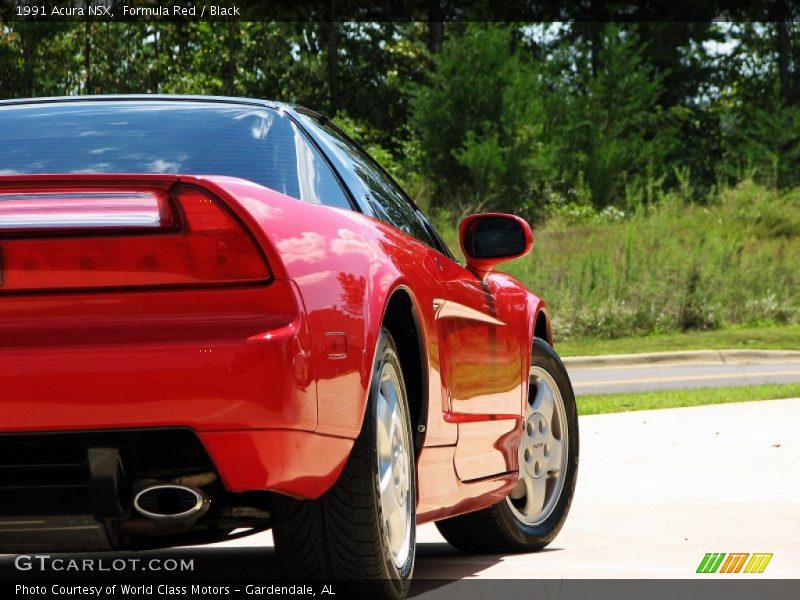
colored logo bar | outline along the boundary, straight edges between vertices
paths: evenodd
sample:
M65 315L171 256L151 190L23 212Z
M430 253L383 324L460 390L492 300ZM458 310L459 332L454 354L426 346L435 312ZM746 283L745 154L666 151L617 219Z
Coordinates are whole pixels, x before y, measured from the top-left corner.
M742 572L754 574L759 573L763 573L774 555L771 553L732 553L728 554L724 553L706 553L697 568L696 572L705 574L712 573L722 573L733 574Z

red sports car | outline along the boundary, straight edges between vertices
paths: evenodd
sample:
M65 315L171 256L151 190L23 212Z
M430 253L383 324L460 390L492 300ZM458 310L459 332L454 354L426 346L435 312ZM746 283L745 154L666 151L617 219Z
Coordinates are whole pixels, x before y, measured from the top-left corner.
M434 521L447 541L467 552L536 551L551 542L566 518L574 490L578 460L578 424L573 390L553 346L550 320L543 301L495 265L528 254L534 241L524 220L505 214L478 214L465 219L459 229L466 265L455 259L428 220L382 168L328 119L305 108L255 100L205 97L122 96L20 100L0 103L0 432L0 548L6 551L135 549L214 542L272 527L279 560L288 577L362 578L377 594L396 599L406 593L414 565L416 524Z

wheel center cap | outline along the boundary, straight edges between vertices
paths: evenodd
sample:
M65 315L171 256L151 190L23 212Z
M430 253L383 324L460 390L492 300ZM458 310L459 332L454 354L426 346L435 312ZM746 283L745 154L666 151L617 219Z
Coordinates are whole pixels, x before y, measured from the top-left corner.
M519 458L520 468L533 478L540 478L547 472L549 464L551 434L549 424L542 414L535 412L529 415L525 422L525 429L520 444Z

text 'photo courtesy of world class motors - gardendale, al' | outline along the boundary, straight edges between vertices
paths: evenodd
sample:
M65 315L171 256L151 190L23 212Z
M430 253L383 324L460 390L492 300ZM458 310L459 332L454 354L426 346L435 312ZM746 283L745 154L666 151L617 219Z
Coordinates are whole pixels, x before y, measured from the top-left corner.
M800 5L791 0L685 2L513 1L499 6L467 0L337 1L0 0L0 587L14 597L185 597L488 598L692 597L766 600L800 597L800 162Z

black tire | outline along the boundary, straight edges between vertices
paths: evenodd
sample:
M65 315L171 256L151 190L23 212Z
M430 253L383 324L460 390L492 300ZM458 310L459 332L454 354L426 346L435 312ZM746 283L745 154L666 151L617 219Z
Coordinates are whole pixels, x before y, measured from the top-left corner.
M531 365L543 368L555 381L563 400L569 433L567 466L563 488L553 510L540 525L528 525L514 515L506 499L486 509L436 522L436 526L444 537L453 547L468 553L481 554L530 552L539 550L551 543L561 529L569 511L574 493L578 466L579 446L577 409L573 390L565 368L558 355L547 342L535 337Z
M411 532L409 559L399 568L395 565L384 529L377 477L378 465L376 415L379 380L384 364L392 363L398 373L401 392L396 395L405 408L405 416L409 415L407 396L398 354L391 334L384 328L379 339L368 403L362 429L343 472L334 486L317 500L297 500L281 496L274 501L272 509L274 521L273 532L280 567L285 577L300 580L316 579L339 580L343 586L357 589L360 596L391 599L404 598L408 592L415 559L415 501L411 502ZM406 417L405 424L410 464L409 473L412 500L416 498L414 454L410 423Z

